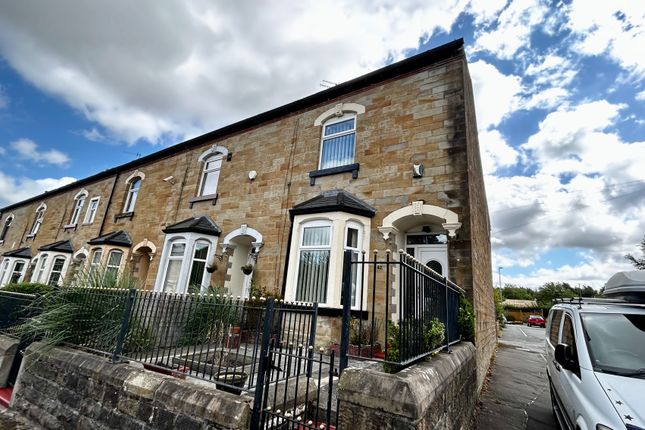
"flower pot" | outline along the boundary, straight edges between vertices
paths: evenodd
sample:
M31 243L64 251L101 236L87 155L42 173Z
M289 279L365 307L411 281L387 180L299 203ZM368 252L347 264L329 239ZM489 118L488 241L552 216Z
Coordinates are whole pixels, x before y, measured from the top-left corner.
M206 266L206 270L208 273L212 273L216 271L217 269L217 265Z

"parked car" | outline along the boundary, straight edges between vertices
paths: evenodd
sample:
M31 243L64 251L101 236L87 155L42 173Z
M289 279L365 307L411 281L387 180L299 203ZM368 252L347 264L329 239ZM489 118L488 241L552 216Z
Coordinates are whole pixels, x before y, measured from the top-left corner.
M546 325L545 319L541 316L537 315L530 315L527 321L527 324L529 327L534 326L545 327Z
M645 430L645 409L643 401L645 390L645 304L630 303L622 300L600 299L575 299L570 302L555 304L549 313L546 334L547 371L550 388L553 411L562 429L599 430L616 430L620 429Z

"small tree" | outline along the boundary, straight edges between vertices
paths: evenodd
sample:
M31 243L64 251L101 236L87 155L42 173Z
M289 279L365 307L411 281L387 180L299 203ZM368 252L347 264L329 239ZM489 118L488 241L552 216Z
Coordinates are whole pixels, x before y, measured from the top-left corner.
M645 257L640 258L635 257L631 254L624 255L627 260L631 262L634 267L638 270L645 270ZM645 237L644 237L639 246L641 253L645 256Z

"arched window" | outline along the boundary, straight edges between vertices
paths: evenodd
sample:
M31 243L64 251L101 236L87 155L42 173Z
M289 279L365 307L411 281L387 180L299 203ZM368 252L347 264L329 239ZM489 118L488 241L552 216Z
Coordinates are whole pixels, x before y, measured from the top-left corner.
M186 249L186 241L177 239L168 244L169 247L167 257L167 261L162 290L165 292L178 292L177 289L183 261Z
M52 266L48 282L48 284L53 286L59 284L61 280L63 268L66 260L64 257L55 257Z
M352 113L347 113L338 118L331 119L323 124L321 143L320 169L324 169L348 165L354 163L355 142L356 134L356 115Z
M125 204L123 212L125 213L129 213L134 211L135 206L141 184L142 181L140 177L135 177L129 184L129 188L127 193L126 198Z
M203 160L203 167L199 192L199 196L203 196L216 194L218 182L224 154L220 153L216 153L209 156Z
M87 195L86 193L79 193L75 199L71 217L70 221L70 225L75 225L78 223L82 208L83 208Z
M106 273L115 278L117 277L121 264L123 253L121 250L111 250L108 255L108 258L106 266Z
M8 232L9 229L13 221L14 217L12 215L8 216L1 231L0 232L0 241L4 241Z
M29 234L31 236L35 236L38 232L42 224L44 218L45 210L46 212L46 207L45 205L41 205L37 210L35 219Z

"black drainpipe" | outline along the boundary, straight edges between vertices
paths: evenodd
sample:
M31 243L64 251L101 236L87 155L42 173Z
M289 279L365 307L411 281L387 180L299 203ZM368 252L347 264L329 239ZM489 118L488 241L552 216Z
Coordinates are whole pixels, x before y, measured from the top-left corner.
M97 236L102 236L105 222L107 217L110 206L112 201L113 195L119 175L118 171L115 175L115 176L111 190L109 195L104 214L100 227L99 232Z

